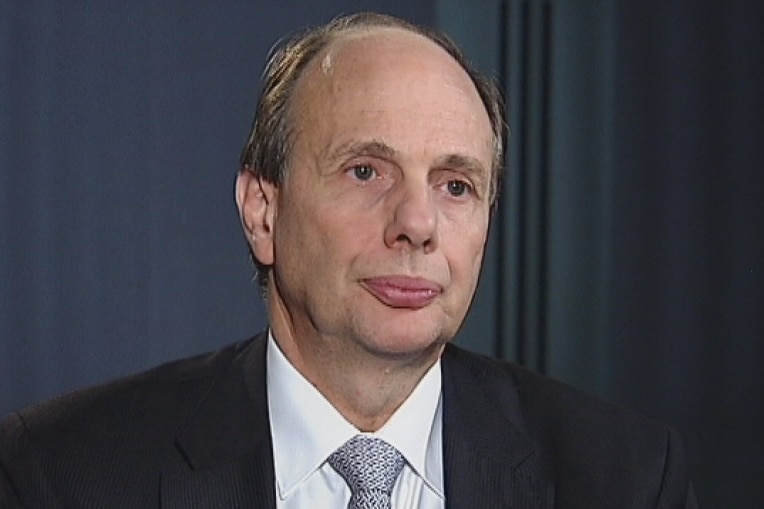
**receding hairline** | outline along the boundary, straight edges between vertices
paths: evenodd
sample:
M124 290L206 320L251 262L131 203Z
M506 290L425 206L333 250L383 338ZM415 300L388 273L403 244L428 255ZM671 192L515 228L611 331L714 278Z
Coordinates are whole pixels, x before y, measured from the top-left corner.
M288 104L288 117L291 124L296 120L294 116L303 96L307 90L303 87L310 87L316 84L310 79L316 72L319 76L330 77L335 67L335 56L348 49L353 42L374 37L398 34L397 40L390 36L389 40L405 45L415 41L432 51L444 57L444 61L449 63L453 70L464 78L464 82L474 93L484 112L489 126L489 130L493 131L489 111L473 78L458 59L453 56L448 50L415 25L410 26L389 25L363 25L346 27L331 34L328 41L313 55L307 60L295 80L293 89Z
M346 28L341 33L335 33L328 42L307 61L296 80L289 102L287 115L289 123L294 126L299 125L299 115L305 111L303 101L319 92L313 87L321 87L323 79L331 80L335 65L334 56L345 50L354 51L347 46L356 41L381 36L399 46L398 51L405 51L413 44L420 45L416 50L424 49L425 52L432 52L434 58L444 62L443 67L458 75L462 85L468 87L471 97L482 113L489 134L488 144L493 145L494 133L490 114L477 86L472 77L459 60L452 55L448 50L424 33L404 27L384 25L380 26L363 26ZM471 168L480 168L479 173L489 180L493 172L498 170L492 163L487 166L473 163L461 165ZM461 157L460 161L465 161L469 158ZM348 66L345 61L341 66ZM290 166L288 160L285 165ZM359 58L357 53L354 57Z
M465 74L469 79L469 75L456 58L448 52L445 48L415 25L381 24L373 24L369 25L352 25L332 33L322 48L307 61L298 78L298 82L317 65L325 73L331 71L333 55L344 46L355 41L371 37L387 34L399 34L420 41L441 53Z
M282 180L288 165L286 155L292 142L299 99L295 97L305 81L305 77L323 63L325 71L330 72L333 64L333 56L338 44L360 37L383 33L398 33L408 38L427 42L421 46L432 48L435 53L445 52L446 60L466 74L479 95L489 119L493 135L494 155L492 166L492 203L500 186L506 128L501 94L493 80L472 66L460 47L444 32L396 17L372 12L364 12L336 18L323 26L308 28L285 39L273 47L263 74L263 85L249 138L240 159L241 170L249 168L275 184Z

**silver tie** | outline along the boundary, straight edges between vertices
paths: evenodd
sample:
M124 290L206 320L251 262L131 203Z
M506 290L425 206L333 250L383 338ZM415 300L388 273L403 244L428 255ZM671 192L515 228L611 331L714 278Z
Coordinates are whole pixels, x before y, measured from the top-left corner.
M380 439L362 435L357 435L351 439L329 456L328 462L345 480L351 490L351 496L347 509L391 509L391 494L395 483L405 463L404 459L400 452L391 445Z

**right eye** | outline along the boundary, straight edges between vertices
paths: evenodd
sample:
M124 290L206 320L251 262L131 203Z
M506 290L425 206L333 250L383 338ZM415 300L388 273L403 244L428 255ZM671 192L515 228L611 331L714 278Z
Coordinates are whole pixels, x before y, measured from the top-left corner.
M376 170L371 166L367 164L359 164L354 166L348 170L352 175L355 179L362 181L367 181L371 180L377 176Z

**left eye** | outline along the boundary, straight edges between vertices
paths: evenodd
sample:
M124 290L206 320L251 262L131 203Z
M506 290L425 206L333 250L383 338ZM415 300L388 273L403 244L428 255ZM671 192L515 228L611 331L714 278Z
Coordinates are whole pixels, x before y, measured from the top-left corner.
M447 191L453 196L461 196L467 193L471 190L471 186L467 182L460 180L451 180L447 182Z
M355 178L362 181L366 181L370 180L375 177L376 173L375 169L368 165L357 165L351 168L352 173Z

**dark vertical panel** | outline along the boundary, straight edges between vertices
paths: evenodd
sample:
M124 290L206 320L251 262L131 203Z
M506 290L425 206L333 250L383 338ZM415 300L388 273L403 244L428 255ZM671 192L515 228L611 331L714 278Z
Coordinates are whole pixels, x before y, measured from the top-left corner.
M649 2L649 9L625 2L618 11L618 45L614 191L613 264L611 270L611 312L609 328L612 335L614 374L610 396L679 426L687 437L701 504L710 507L758 507L764 504L763 471L764 441L760 433L764 426L764 316L761 311L764 300L764 201L760 198L764 183L764 153L762 147L764 32L764 6L757 2L716 2Z
M549 131L548 126L550 91L550 33L553 5L548 1L511 1L506 3L505 38L503 43L507 48L504 53L506 74L503 78L508 105L508 119L512 131L508 156L509 173L505 183L504 201L501 212L504 228L501 234L507 250L500 255L505 264L502 280L504 327L505 334L499 339L503 355L534 369L544 370L546 361L546 291L548 235L547 212L549 159L548 154Z
M12 293L11 286L8 282L12 268L8 246L10 242L9 235L11 220L8 214L0 213L0 307L8 306ZM10 173L2 169L8 168L11 162L11 156L8 150L0 150L0 211L6 211L10 210L12 195L10 191ZM0 69L9 69L12 57L8 49L11 38L11 20L6 16L0 16ZM4 340L0 336L0 373L7 373L7 376L15 376L11 356L16 347L10 340ZM7 145L10 134L10 126L8 120L10 116L10 105L8 100L0 94L0 144ZM0 330L5 331L9 330L11 326L11 318L9 313L0 312ZM11 86L9 73L0 73L0 90L10 90ZM4 401L0 401L0 408L5 408Z
M145 282L136 276L144 272L147 231L144 213L148 199L145 175L113 170L125 153L132 153L135 167L146 166L143 151L130 152L146 142L145 101L126 84L141 88L146 81L130 57L143 55L146 45L138 35L118 30L117 13L109 12L98 18L85 5L62 6L38 2L6 7L8 68L2 73L10 77L2 99L8 110L3 120L3 142L6 203L3 237L3 257L10 264L4 275L4 328L0 338L8 347L8 382L2 396L12 401L40 393L49 394L72 383L71 365L79 363L87 378L105 376L110 359L129 365L141 354L141 346L125 344L126 325L137 335L145 335ZM108 337L114 342L110 347L111 359L95 358L92 347ZM119 117L113 105L122 99L132 104ZM125 15L140 17L141 8L127 9ZM127 185L140 191L128 197L123 191ZM123 313L106 315L103 309L121 309ZM111 293L98 293L107 285L115 289ZM110 38L121 34L119 46ZM99 116L88 114L97 105ZM124 271L111 270L124 265ZM103 214L112 209L118 214Z
M522 252L516 276L521 282L521 288L515 300L522 305L518 317L520 325L518 331L518 362L536 370L545 371L546 331L548 258L549 112L549 90L550 86L549 57L551 2L537 1L521 3L521 17L526 36L524 42L519 74L521 96L517 107L522 112L516 144L521 146L518 171L523 172L525 177L519 190L524 195L522 208L519 212L523 236L518 247Z
M552 21L551 96L550 100L549 187L548 213L549 257L547 282L547 373L599 395L606 395L609 378L609 343L606 330L608 307L608 276L610 248L612 156L615 44L613 2L556 2Z
M525 184L524 147L521 140L526 136L521 129L524 109L522 103L525 75L523 64L526 58L528 33L529 29L524 22L527 17L524 13L527 7L525 2L507 1L505 3L504 38L501 45L505 46L503 67L506 73L503 80L509 128L511 133L507 149L507 174L505 180L500 211L504 228L501 233L505 250L501 254L504 264L501 274L503 283L502 296L505 335L497 339L502 344L501 353L506 358L519 361L525 348L525 340L524 321L526 301L524 297L524 240L526 236L525 214L526 202Z
M504 165L493 218L493 235L496 239L496 249L498 262L495 267L495 275L498 282L496 293L496 304L498 312L496 318L496 340L495 355L500 358L511 358L515 352L510 348L509 342L502 339L510 336L512 324L512 318L508 310L512 307L506 282L509 281L510 264L503 254L510 251L509 236L505 234L510 226L506 194L512 169L509 166L509 150L512 132L511 123L506 104L507 100L506 93L508 83L511 49L509 24L510 10L510 4L505 0L500 3L498 23L498 73L496 77L498 87L503 95L507 127L507 131L504 141Z

